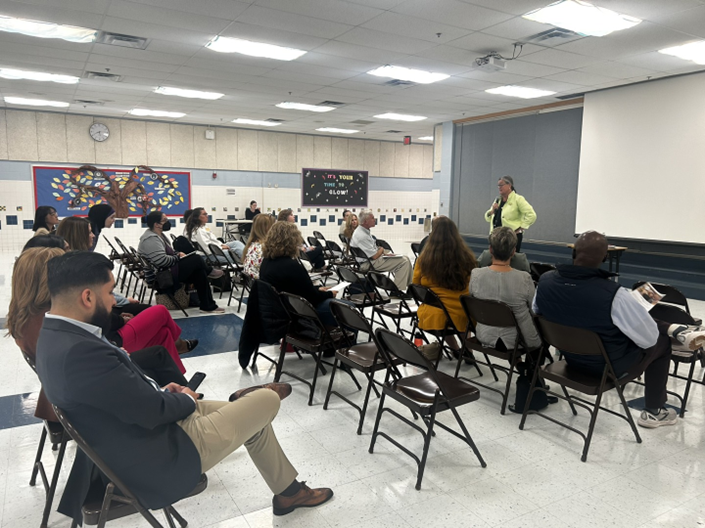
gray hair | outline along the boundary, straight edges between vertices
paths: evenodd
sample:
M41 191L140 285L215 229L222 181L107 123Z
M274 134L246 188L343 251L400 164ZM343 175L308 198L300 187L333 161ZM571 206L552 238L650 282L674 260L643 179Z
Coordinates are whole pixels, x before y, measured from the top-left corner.
M513 178L510 176L506 176L502 177L498 180L504 181L504 182L509 184L513 191L514 189L514 185Z
M501 261L505 261L510 259L517 244L517 236L511 228L507 227L496 227L491 233L489 237L489 242L494 258Z
M373 211L370 209L365 209L360 212L358 220L360 225L365 224L367 220L370 216L373 216Z

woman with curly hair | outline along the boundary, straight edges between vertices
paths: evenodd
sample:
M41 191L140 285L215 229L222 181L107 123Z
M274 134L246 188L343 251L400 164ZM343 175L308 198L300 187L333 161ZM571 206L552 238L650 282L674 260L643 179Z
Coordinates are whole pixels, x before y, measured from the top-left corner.
M460 297L468 294L471 273L477 266L475 255L466 245L453 221L444 216L434 218L431 234L425 247L416 262L412 282L429 288L440 297L457 329L463 332L469 322L461 306ZM423 304L418 309L419 328L423 330L443 330L446 326L445 314L439 309Z
M264 241L269 231L276 221L273 216L260 214L255 217L247 244L243 252L245 256L244 261L244 272L254 279L259 279L260 273L260 267L262 262L263 256L262 250Z
M299 249L303 243L303 238L296 225L285 221L278 221L270 229L264 241L263 248L263 258L260 269L260 279L270 284L279 292L285 292L300 296L307 300L315 307L322 322L326 325L335 326L336 324L329 307L330 302L335 296L333 292L329 292L325 286L318 287L314 286L306 270L296 259Z

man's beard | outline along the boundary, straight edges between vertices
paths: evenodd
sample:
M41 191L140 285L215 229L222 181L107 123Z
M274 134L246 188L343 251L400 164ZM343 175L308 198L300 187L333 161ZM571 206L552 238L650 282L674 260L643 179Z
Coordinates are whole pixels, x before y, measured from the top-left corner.
M110 330L111 326L111 310L107 309L102 300L98 300L95 310L90 319L88 323L100 328L104 336Z

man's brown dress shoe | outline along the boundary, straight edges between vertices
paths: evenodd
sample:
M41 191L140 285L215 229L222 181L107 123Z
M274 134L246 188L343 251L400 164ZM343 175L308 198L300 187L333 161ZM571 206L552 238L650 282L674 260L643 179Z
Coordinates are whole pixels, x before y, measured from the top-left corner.
M290 384L286 383L269 383L267 384L257 385L252 387L241 389L233 393L229 398L230 403L255 390L262 389L268 389L272 390L278 394L281 401L291 394L292 388Z
M273 514L279 516L287 514L298 508L305 507L314 507L324 503L330 499L333 495L333 491L328 488L321 488L311 489L304 482L300 482L301 488L299 492L292 496L276 495L272 499L273 507Z

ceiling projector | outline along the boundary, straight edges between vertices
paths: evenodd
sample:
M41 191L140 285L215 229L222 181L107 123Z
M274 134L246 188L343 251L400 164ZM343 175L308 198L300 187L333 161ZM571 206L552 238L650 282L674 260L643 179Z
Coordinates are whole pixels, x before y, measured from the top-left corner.
M496 72L505 71L507 61L500 58L492 55L486 56L475 59L475 63L478 69L485 72Z

